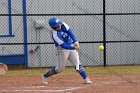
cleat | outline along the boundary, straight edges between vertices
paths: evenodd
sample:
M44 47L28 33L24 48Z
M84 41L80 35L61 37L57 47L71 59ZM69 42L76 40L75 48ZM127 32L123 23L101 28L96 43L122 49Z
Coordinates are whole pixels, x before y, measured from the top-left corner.
M85 79L85 84L92 84L92 81L88 78Z
M45 78L43 74L42 76L42 80L43 84L47 85L48 84L46 76Z

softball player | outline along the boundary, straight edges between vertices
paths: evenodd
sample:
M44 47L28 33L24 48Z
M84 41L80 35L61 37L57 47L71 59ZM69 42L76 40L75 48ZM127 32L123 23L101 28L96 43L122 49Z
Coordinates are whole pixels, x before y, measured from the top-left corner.
M62 22L56 17L51 17L53 18L50 18L49 22L48 22L51 28L53 29L52 34L52 38L56 47L57 65L56 67L52 67L47 73L43 74L43 82L44 84L48 84L47 79L49 77L55 74L59 73L64 70L64 69L66 65L68 60L70 60L76 67L76 64L79 62L78 68L79 66L79 69L77 71L82 77L83 78L85 83L87 84L91 84L92 83L87 76L86 71L85 71L83 66L82 65L79 61L79 55L78 54L79 48L80 50L79 44L72 30L66 23Z

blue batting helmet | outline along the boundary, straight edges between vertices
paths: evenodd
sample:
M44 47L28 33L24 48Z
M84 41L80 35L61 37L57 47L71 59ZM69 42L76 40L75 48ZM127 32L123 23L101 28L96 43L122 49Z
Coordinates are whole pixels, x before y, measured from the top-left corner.
M52 17L51 19L50 17L48 24L49 22L50 27L53 28L58 26L63 23L56 17Z

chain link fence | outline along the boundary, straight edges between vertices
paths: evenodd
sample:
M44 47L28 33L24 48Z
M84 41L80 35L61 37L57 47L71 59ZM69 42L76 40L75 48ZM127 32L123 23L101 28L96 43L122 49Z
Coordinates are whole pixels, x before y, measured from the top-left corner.
M117 1L99 0L56 0L1 0L0 3L1 8L0 11L0 29L1 27L0 36L0 62L8 64L25 64L29 67L48 67L56 65L55 58L55 49L53 43L51 39L51 30L48 24L48 20L53 16L57 16L61 20L65 22L72 28L78 39L80 43L81 48L80 57L81 63L85 66L93 66L118 65L122 65L139 64L140 52L139 46L140 32L139 33L140 11L139 0L115 0ZM105 52L98 52L98 45L105 45ZM37 29L37 23L43 27L42 29ZM69 62L67 65L68 66L74 65Z

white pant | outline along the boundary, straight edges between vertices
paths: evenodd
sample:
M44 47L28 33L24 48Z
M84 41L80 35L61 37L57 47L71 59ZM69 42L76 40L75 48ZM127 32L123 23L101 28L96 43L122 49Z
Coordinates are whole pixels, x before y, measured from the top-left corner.
M57 69L55 69L59 72L63 71L64 70L66 65L69 59L69 61L70 61L76 66L77 61L79 61L79 57L78 52L75 50L71 50L65 49L58 47L56 49L56 57L57 61L56 59L57 63ZM79 62L79 63L80 63L81 62Z

